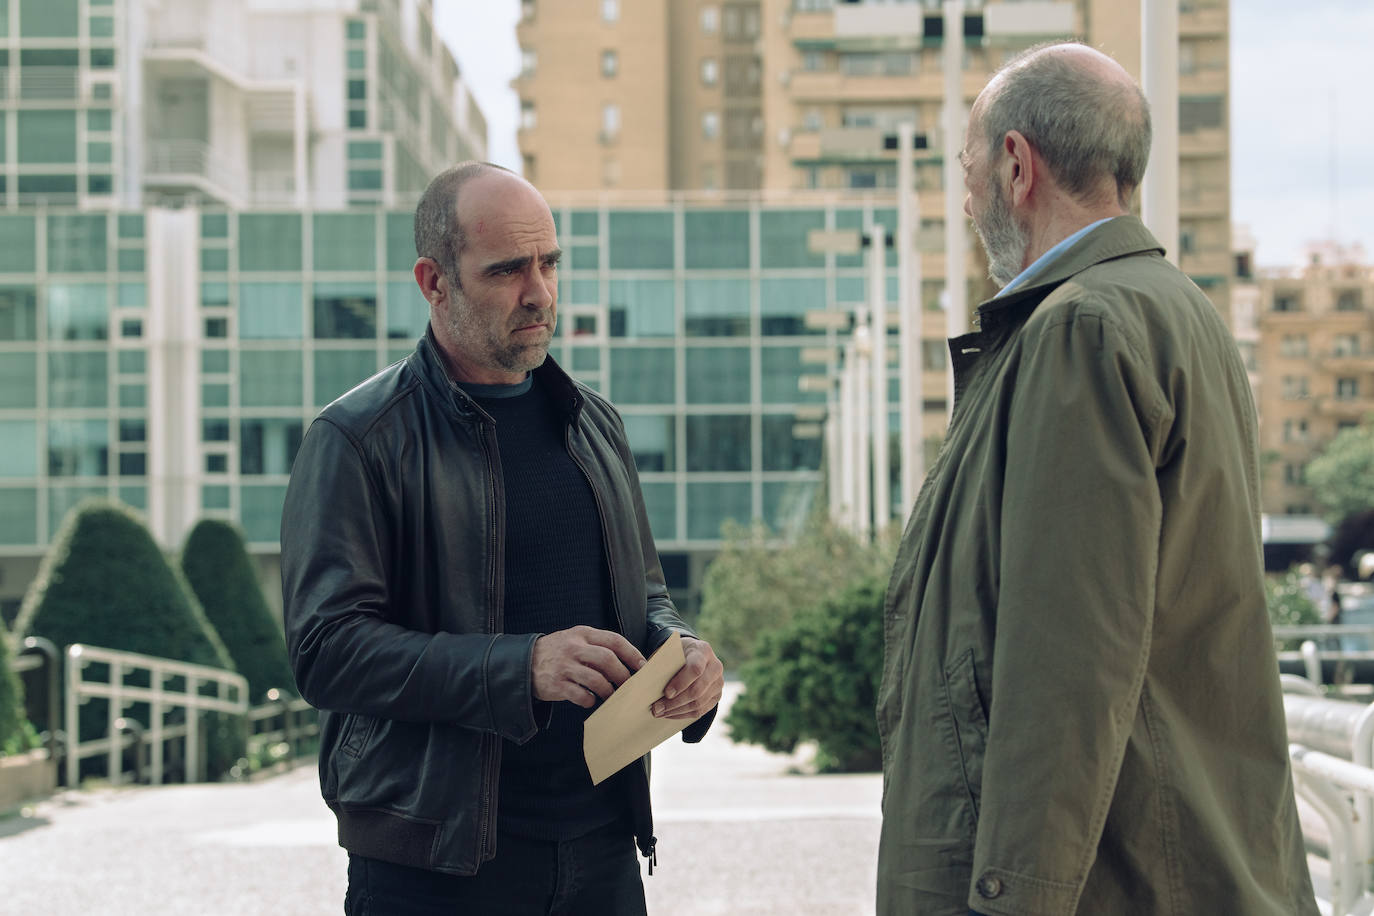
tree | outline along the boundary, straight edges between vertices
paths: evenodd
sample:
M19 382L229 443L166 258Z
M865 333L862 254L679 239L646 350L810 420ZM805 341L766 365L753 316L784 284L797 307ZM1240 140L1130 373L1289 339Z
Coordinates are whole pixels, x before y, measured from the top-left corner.
M75 642L235 671L231 657L180 574L167 560L142 522L127 508L101 501L86 501L71 510L40 565L39 573L24 599L14 627L17 636L41 635L63 648ZM206 716L211 778L227 770L243 754L242 726L223 714ZM107 701L92 700L82 709L81 740L104 735ZM131 709L130 714L147 724L147 707Z
M295 693L294 679L288 662L283 633L274 616L261 589L243 539L236 528L226 522L206 519L199 522L190 532L181 556L182 571L240 672L248 679L252 702L262 702L269 689L276 688Z
M746 527L731 523L725 527L723 549L708 567L703 584L699 629L731 670L749 660L759 635L787 624L797 610L840 593L857 581L884 578L890 573L896 544L895 536L867 545L819 513L811 517L791 543L779 543L761 523Z
M1334 524L1357 512L1374 509L1374 423L1368 422L1342 431L1330 442L1322 454L1307 464L1305 471L1305 480L1313 489L1316 500L1325 509L1328 520Z
M815 740L818 746L817 763L822 771L877 770L882 759L875 712L876 700L883 662L883 607L886 577L858 582L834 596L799 610L789 623L760 637L751 661L741 670L744 690L732 706L727 718L732 740L760 744L775 752L791 753L800 741Z
M1359 578L1359 556L1366 551L1374 551L1374 508L1366 510L1354 512L1344 517L1335 527L1327 542L1329 562L1341 565L1345 577L1349 579Z

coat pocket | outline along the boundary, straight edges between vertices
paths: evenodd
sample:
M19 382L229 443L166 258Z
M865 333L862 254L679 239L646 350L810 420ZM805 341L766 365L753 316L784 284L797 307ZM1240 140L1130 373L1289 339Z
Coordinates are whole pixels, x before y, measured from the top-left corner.
M340 750L345 754L356 759L360 757L372 733L376 719L370 716L348 713L340 736L339 743Z
M988 727L986 711L977 684L974 652L971 648L945 670L945 696L954 726L956 750L969 799L976 819L980 809L982 770L986 750Z

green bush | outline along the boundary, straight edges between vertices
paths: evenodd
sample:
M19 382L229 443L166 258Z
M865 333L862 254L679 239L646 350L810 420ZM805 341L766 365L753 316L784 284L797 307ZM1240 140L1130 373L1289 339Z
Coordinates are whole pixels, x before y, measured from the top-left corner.
M87 501L72 510L54 540L25 599L15 623L15 634L45 636L62 649L75 642L235 671L231 657L178 571L169 563L142 522L126 508L101 501ZM247 731L241 717L213 713L204 717L208 751L208 772L213 780L229 770L243 754ZM108 702L94 699L83 708L80 729L81 741L106 734ZM148 725L148 707L140 703L125 714Z
M1289 570L1280 577L1266 579L1266 593L1269 617L1272 626L1286 626L1320 624L1321 617L1303 582L1303 577L1297 568ZM1302 640L1294 639L1284 641L1277 647L1285 650L1298 648Z
M798 609L834 597L861 580L887 579L891 572L896 543L896 536L867 545L823 515L813 516L791 543L781 543L763 526L726 525L723 551L709 564L703 584L699 630L730 670L739 669L754 654L756 641L761 635L787 624Z
M791 753L800 741L815 740L818 745L817 764L824 772L880 769L881 753L875 713L876 699L883 661L882 615L886 578L870 578L822 601L798 610L788 625L760 637L751 660L741 672L744 689L726 717L733 740L761 745L775 752Z
M295 694L294 680L288 661L283 633L267 603L241 536L231 524L215 520L202 520L193 529L187 539L181 558L182 571L216 631L224 642L238 669L248 680L252 702L261 703L269 689L276 688Z
M4 624L0 621L0 756L26 750L31 746L30 737L32 730L24 714L22 686L11 665L12 648Z

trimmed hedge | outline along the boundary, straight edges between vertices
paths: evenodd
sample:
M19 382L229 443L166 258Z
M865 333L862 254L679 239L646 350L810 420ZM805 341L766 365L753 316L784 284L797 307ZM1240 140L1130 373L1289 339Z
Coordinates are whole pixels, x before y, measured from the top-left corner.
M775 752L791 753L800 741L815 740L818 746L817 765L823 771L867 771L881 768L881 752L875 710L883 659L882 614L886 580L872 576L831 597L799 609L790 622L779 629L760 635L750 662L740 671L744 689L726 717L733 740L761 745Z
M11 665L12 648L9 643L9 636L2 621L0 624L0 756L25 750L29 745L22 699L22 686Z
M178 571L167 560L142 522L128 508L102 501L86 501L71 510L42 563L37 578L26 595L15 624L16 634L44 636L63 648L76 642L236 671L230 656ZM243 754L247 731L237 717L210 713L205 716L210 778L214 779L230 769ZM107 702L95 699L82 708L81 741L105 734ZM127 713L148 725L148 708L141 704Z
M182 571L239 670L249 681L252 703L262 703L269 688L277 688L295 695L295 681L289 665L283 633L264 596L243 539L236 528L226 522L206 519L198 523L189 534L181 558Z

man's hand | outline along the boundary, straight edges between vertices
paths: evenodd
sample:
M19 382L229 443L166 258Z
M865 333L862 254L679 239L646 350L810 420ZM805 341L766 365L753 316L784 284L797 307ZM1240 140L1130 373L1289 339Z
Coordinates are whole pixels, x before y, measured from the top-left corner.
M686 663L665 687L664 696L651 706L651 712L655 717L696 720L718 704L723 691L723 666L708 643L702 640L684 635L681 639Z
M598 698L604 699L646 662L642 654L620 634L587 626L577 626L545 635L535 640L532 658L532 680L535 699L550 701L567 700L583 708L592 707Z

